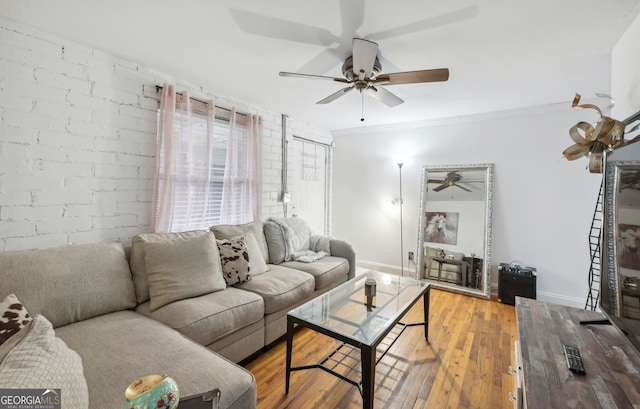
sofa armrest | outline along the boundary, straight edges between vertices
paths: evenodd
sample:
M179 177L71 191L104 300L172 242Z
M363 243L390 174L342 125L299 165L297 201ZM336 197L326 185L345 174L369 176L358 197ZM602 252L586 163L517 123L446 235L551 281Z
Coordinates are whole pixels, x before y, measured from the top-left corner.
M347 259L349 263L349 267L348 280L355 278L356 268L356 256L352 246L347 242L343 240L332 239L330 243L330 248L332 256L342 257Z

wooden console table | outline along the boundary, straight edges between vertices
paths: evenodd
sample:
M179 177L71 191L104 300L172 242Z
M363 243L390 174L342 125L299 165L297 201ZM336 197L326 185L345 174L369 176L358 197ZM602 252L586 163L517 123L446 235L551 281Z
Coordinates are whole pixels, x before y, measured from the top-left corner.
M518 328L519 345L516 349L516 376L521 375L522 387L522 408L533 409L578 408L640 408L640 353L634 349L629 340L614 327L610 325L580 325L580 321L604 319L601 313L516 297L516 312ZM572 374L567 367L563 350L563 344L573 344L579 348L587 374L584 376Z

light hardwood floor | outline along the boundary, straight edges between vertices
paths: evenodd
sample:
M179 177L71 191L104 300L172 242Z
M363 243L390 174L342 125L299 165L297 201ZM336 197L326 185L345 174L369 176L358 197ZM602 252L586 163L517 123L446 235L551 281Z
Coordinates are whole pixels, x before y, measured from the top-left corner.
M513 377L506 372L513 361L513 343L517 337L515 307L496 302L433 289L431 293L429 333L430 344L426 344L422 327L409 327L376 368L375 408L428 409L454 408L505 409L514 407L507 394L513 390ZM327 408L362 408L362 400L357 388L318 369L292 372L290 391L285 396L285 341L281 340L271 349L244 366L256 376L258 391L258 409ZM337 345L336 341L306 329L296 331L294 342L293 365L315 364ZM404 322L418 322L422 316L422 306L419 301L405 317Z

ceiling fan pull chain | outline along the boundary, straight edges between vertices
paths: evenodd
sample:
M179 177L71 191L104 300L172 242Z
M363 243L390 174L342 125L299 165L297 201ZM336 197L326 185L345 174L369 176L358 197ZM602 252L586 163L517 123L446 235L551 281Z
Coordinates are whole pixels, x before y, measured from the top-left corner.
M364 118L364 93L361 92L361 121L362 123L365 119Z

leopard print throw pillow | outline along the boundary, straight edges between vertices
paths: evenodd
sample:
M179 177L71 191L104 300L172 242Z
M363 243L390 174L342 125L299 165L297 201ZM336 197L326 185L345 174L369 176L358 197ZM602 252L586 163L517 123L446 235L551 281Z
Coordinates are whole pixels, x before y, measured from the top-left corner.
M11 337L16 334L30 322L33 320L33 319L14 294L9 294L0 304L0 346Z
M250 272L249 257L244 237L231 238L233 239L217 240L217 242L222 266L223 276L228 286L242 283L251 280Z

